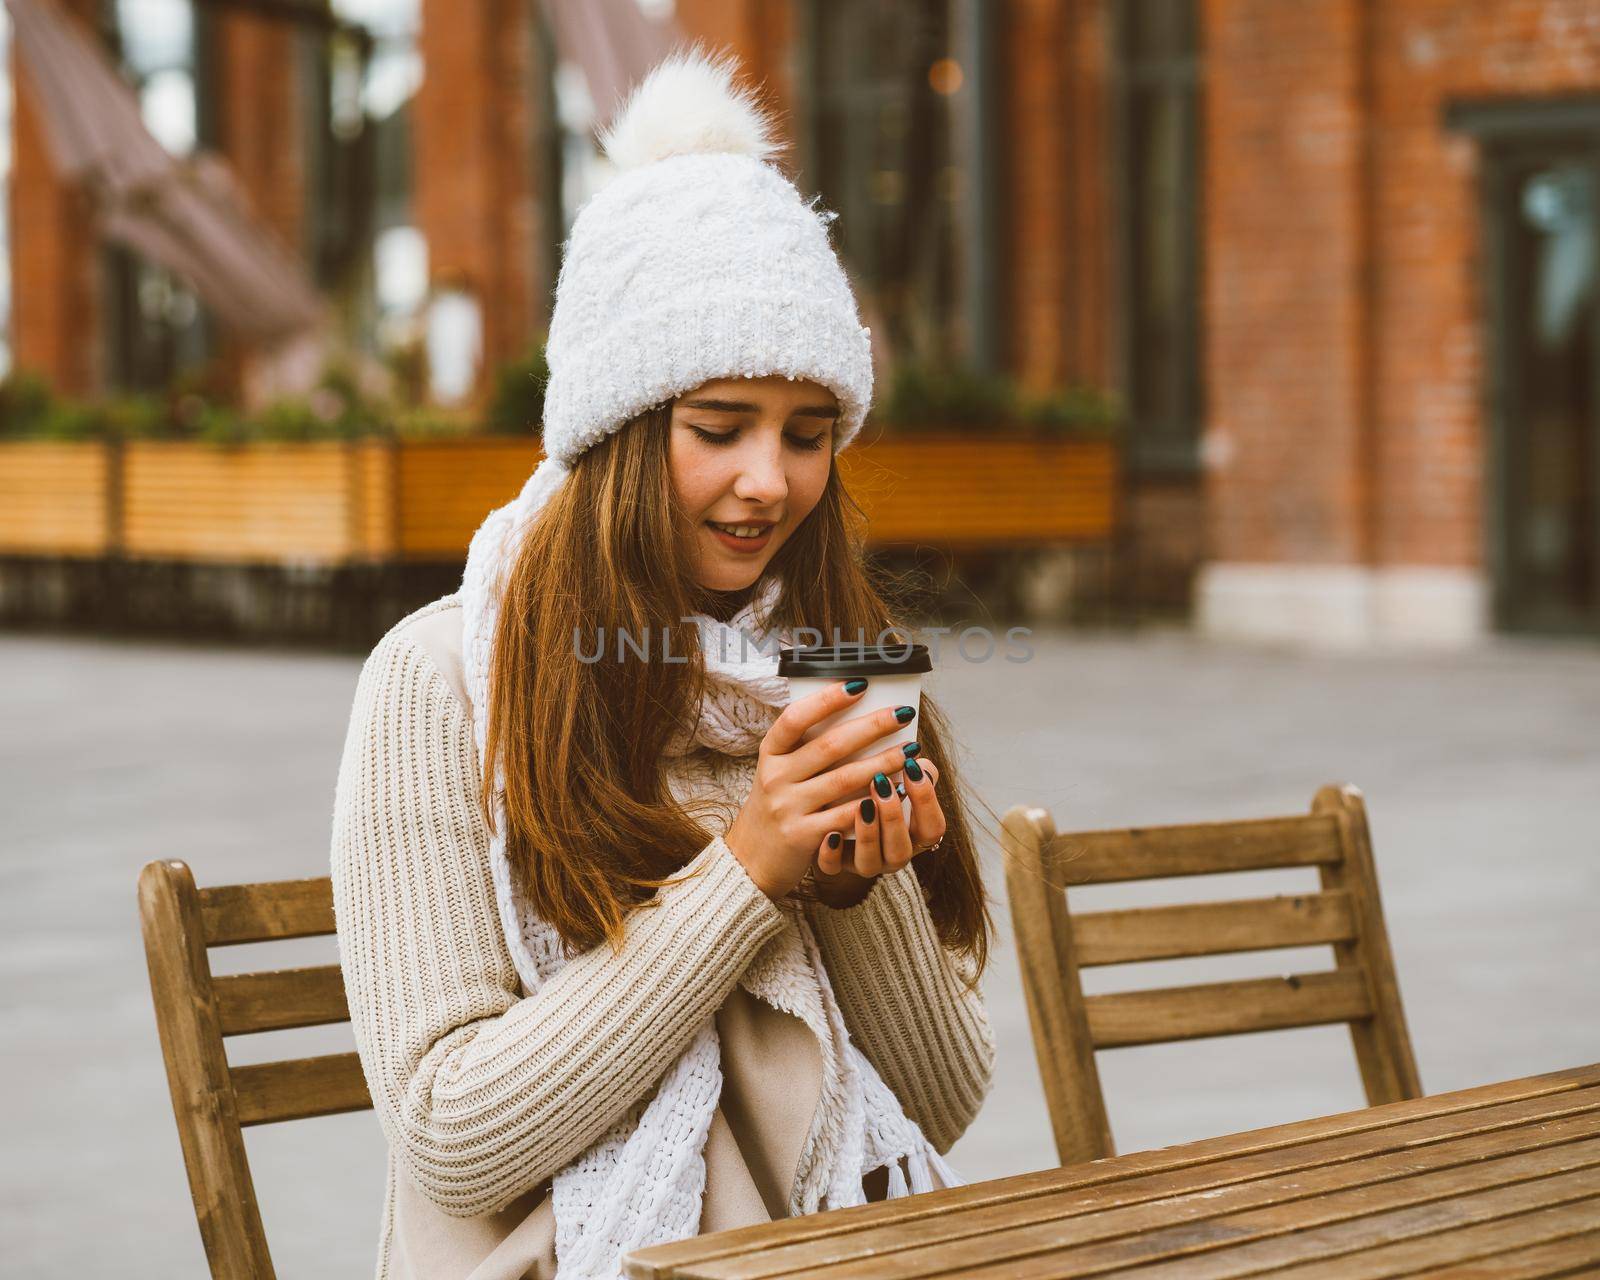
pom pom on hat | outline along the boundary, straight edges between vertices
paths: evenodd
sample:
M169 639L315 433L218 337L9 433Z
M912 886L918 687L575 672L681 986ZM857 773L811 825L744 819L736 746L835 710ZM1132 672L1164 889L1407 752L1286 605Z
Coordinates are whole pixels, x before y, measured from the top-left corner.
M750 92L735 85L736 60L730 56L717 59L698 46L672 54L656 66L634 92L600 140L607 157L621 170L633 169L676 155L730 153L764 160L779 150L771 121Z

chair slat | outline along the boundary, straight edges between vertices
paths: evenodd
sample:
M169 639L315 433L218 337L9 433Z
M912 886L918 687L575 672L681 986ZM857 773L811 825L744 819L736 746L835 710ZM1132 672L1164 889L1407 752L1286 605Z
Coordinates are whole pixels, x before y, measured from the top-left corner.
M1358 969L1339 970L1281 978L1248 980L1094 996L1084 1000L1091 1036L1096 1048L1121 1047L1349 1021L1371 1017L1371 1005L1364 974Z
M326 966L225 976L212 979L223 1036L344 1022L350 1019L340 966Z
M1339 828L1332 815L1318 814L1303 816L1057 835L1050 847L1050 861L1058 876L1068 885L1113 882L1262 869L1339 863L1342 857Z
M335 1114L368 1108L372 1105L357 1053L349 1053L281 1061L232 1069L231 1075L241 1127L252 1125Z
M1318 945L1351 940L1356 938L1354 910L1348 892L1331 892L1198 904L1188 904L1077 914L1071 919L1078 966L1083 967Z
M329 876L311 879L213 887L199 890L207 946L218 946L301 937L334 934L336 925Z

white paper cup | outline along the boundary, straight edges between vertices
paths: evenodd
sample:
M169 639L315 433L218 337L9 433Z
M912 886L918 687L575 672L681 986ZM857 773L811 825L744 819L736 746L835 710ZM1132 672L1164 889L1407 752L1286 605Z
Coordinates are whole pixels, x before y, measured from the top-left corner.
M927 645L845 644L781 650L778 673L788 679L792 701L799 700L819 690L859 676L868 680L868 688L848 706L829 715L807 730L802 739L806 743L836 724L881 710L907 705L918 709L919 716L829 766L835 768L917 740L920 712L921 677L933 668ZM869 784L843 799L861 800L872 794L880 805L887 803L875 795ZM901 799L902 811L909 823L910 800ZM846 834L847 848L855 843L853 834Z

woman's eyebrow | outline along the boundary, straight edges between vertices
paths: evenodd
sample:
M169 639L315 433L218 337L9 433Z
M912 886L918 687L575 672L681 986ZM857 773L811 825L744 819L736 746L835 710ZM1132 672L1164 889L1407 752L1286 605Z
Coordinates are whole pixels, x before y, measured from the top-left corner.
M758 413L760 406L752 403L710 399L693 399L679 402L685 407L725 413ZM840 416L840 409L836 406L807 405L794 410L793 416L813 417L834 420Z

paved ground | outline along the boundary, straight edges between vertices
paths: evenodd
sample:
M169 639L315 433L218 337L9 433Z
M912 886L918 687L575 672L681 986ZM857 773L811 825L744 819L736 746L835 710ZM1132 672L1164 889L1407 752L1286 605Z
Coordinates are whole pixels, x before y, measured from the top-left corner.
M1124 638L1038 633L1032 662L947 667L935 687L966 739L974 781L997 815L1020 800L1049 805L1063 829L1299 811L1323 781L1355 781L1367 791L1397 961L1425 1086L1436 1092L1600 1059L1600 648L1506 642L1467 657L1310 658L1212 648L1177 633ZM323 874L335 772L358 664L345 657L19 637L0 635L0 993L7 1032L0 1079L9 1102L0 1189L0 1276L200 1276L205 1273L162 1075L137 927L133 885L140 864L159 855L189 860L203 883ZM1101 1064L1120 1146L1129 1150L1352 1108L1363 1101L1344 1032L1319 1030L1104 1055ZM251 1132L249 1147L279 1274L308 1278L368 1275L378 1226L383 1143L370 1113ZM951 1159L969 1177L997 1176L1054 1163L996 866L990 866L1002 939L986 984L1002 1052L991 1102ZM234 1062L338 1048L336 1029L235 1041ZM1155 986L1185 975L1283 972L1303 957L1281 956L1229 965L1190 963L1142 979ZM278 962L315 963L332 958L332 944L309 943ZM1287 875L1229 888L1278 892L1305 882ZM259 948L239 948L229 967L260 966Z

